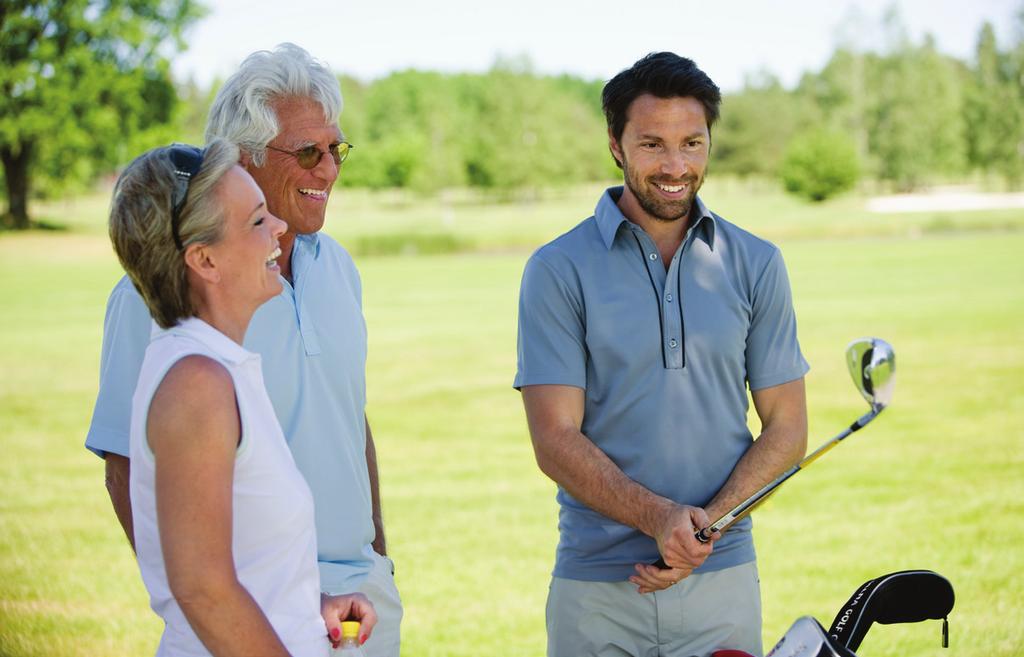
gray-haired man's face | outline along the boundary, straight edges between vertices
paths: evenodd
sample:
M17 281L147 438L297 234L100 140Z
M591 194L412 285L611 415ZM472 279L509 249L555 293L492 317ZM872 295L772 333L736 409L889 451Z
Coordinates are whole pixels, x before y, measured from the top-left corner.
M250 166L248 170L264 193L269 210L288 224L289 232L303 234L315 232L321 229L325 220L326 205L339 170L332 157L326 154L330 146L343 140L339 127L326 121L322 107L313 100L304 98L284 98L273 103L281 131L268 145L286 151L294 151L313 145L325 154L312 169L303 169L294 155L276 150L267 149L263 167Z

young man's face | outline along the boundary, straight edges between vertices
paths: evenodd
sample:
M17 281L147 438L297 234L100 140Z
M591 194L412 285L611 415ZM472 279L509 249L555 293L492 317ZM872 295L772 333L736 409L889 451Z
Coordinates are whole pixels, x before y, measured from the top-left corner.
M645 93L628 106L626 123L620 140L609 134L610 148L622 165L625 183L624 206L644 214L649 219L669 222L688 217L697 193L703 183L710 150L710 135L703 105L693 97L661 98ZM633 220L645 218L629 216Z
M247 169L264 193L268 209L287 223L291 233L306 234L321 230L325 220L326 203L338 174L338 168L327 148L344 140L337 125L328 123L321 106L310 98L281 98L272 104L279 122L280 132L267 146L288 151L295 151L313 145L325 154L312 169L303 169L294 155L268 148L263 167L249 166Z

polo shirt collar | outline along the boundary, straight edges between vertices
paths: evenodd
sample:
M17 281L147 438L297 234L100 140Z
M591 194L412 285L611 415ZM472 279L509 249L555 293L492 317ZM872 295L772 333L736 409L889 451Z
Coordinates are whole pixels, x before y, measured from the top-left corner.
M291 286L300 286L304 285L309 268L319 259L321 241L319 232L308 234L298 234L293 242L291 260L292 284L282 277L281 279L285 284L285 289Z
M607 249L611 249L620 226L629 221L622 213L617 203L623 192L622 186L608 188L600 199L595 209L595 218L604 243ZM689 231L700 237L713 249L716 230L716 223L715 216L707 208L698 196L695 200L699 218Z
M320 252L320 232L306 234L297 234L294 241L292 255L293 261L296 259L311 258L314 260L318 259Z
M187 336L201 343L227 362L234 365L240 364L257 356L240 345L198 317L191 317L180 321L177 325L161 332L172 335Z

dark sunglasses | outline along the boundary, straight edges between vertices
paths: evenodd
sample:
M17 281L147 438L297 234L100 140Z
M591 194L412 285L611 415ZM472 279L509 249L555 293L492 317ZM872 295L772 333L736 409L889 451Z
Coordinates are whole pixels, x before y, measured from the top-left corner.
M287 154L295 157L300 167L307 170L313 169L319 164L326 153L314 145L307 146L303 148L293 151L279 148L268 145L265 148ZM355 147L351 144L346 142L339 142L328 146L328 152L332 157L336 165L340 166L347 158L351 149Z
M175 188L172 198L172 213L171 220L172 236L179 251L183 251L183 244L179 232L180 228L181 212L187 200L190 182L193 176L197 174L201 168L204 156L204 150L194 146L182 144L174 144L168 148L168 156L175 170Z

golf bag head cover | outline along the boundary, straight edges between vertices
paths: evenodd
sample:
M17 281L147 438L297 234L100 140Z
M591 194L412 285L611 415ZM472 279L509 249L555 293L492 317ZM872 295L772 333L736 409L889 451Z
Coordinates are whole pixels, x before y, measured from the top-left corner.
M943 619L943 646L948 647L948 615L954 606L954 592L951 583L944 577L934 572L925 570L910 570L887 574L865 582L844 605L832 623L829 634L836 642L852 651L856 651L873 622L884 624L911 623L932 619Z

